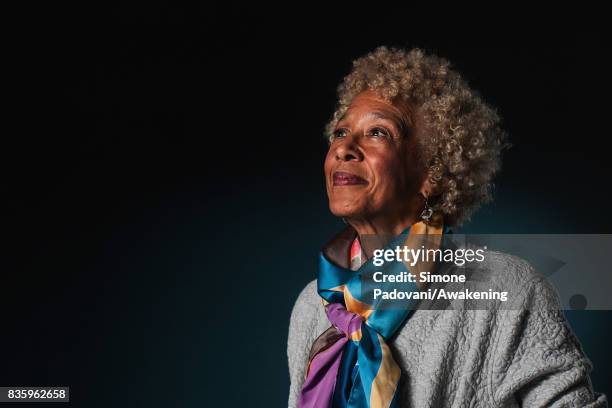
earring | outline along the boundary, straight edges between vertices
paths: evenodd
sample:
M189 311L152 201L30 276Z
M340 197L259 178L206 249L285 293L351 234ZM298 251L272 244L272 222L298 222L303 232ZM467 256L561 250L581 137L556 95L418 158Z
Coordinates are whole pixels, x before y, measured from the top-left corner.
M424 197L424 208L421 213L420 217L424 222L428 223L430 220L433 214L433 210L428 204L427 197Z
M344 217L342 217L342 221L346 224L348 224L348 223Z

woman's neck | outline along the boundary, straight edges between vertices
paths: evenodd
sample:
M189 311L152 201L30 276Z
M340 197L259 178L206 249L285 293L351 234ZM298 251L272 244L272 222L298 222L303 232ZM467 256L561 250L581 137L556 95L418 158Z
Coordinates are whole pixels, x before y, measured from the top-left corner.
M359 237L361 243L362 249L368 258L370 258L374 250L382 248L390 242L395 237L400 234L406 229L418 221L418 216L411 214L405 214L405 215L391 219L387 217L350 218L346 220L356 231Z

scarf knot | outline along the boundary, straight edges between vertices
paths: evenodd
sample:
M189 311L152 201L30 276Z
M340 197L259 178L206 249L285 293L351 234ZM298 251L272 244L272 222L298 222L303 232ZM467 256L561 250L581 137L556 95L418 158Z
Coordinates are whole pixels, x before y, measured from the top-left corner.
M360 315L346 310L346 309L341 303L331 303L326 306L326 313L329 321L335 328L343 333L348 338L354 341L358 341L361 340L361 332L362 324L364 321Z

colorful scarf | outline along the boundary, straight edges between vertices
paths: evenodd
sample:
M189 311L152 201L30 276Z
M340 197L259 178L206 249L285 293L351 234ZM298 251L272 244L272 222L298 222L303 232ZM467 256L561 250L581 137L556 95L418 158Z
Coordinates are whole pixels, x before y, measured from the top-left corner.
M349 259L350 269L341 267L329 259L322 251L319 260L318 293L322 297L327 316L332 326L318 337L312 345L305 381L302 388L299 403L300 408L318 407L386 408L395 406L401 372L386 342L409 317L417 301L408 301L400 307L389 307L389 301L372 301L371 292L367 284L362 285L363 278L369 276L375 271L381 271L385 274L396 274L406 271L416 274L421 270L429 270L433 264L417 263L413 269L401 262L388 262L377 268L371 259L363 264L363 254L357 237L351 244ZM427 248L439 247L442 234L441 216L436 216L428 225L423 222L416 223L393 240L386 248L406 245L410 248L419 248L425 244ZM413 282L413 287L406 287L401 290L418 290Z

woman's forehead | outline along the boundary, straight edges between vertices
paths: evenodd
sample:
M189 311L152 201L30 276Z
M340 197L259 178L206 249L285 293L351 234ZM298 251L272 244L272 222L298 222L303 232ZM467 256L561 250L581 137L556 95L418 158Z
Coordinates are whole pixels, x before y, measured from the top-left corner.
M360 93L352 100L346 112L339 121L359 118L368 119L383 119L390 120L399 124L411 123L411 110L407 103L401 98L397 98L393 101L389 101L381 96L376 92L371 90L367 90Z

